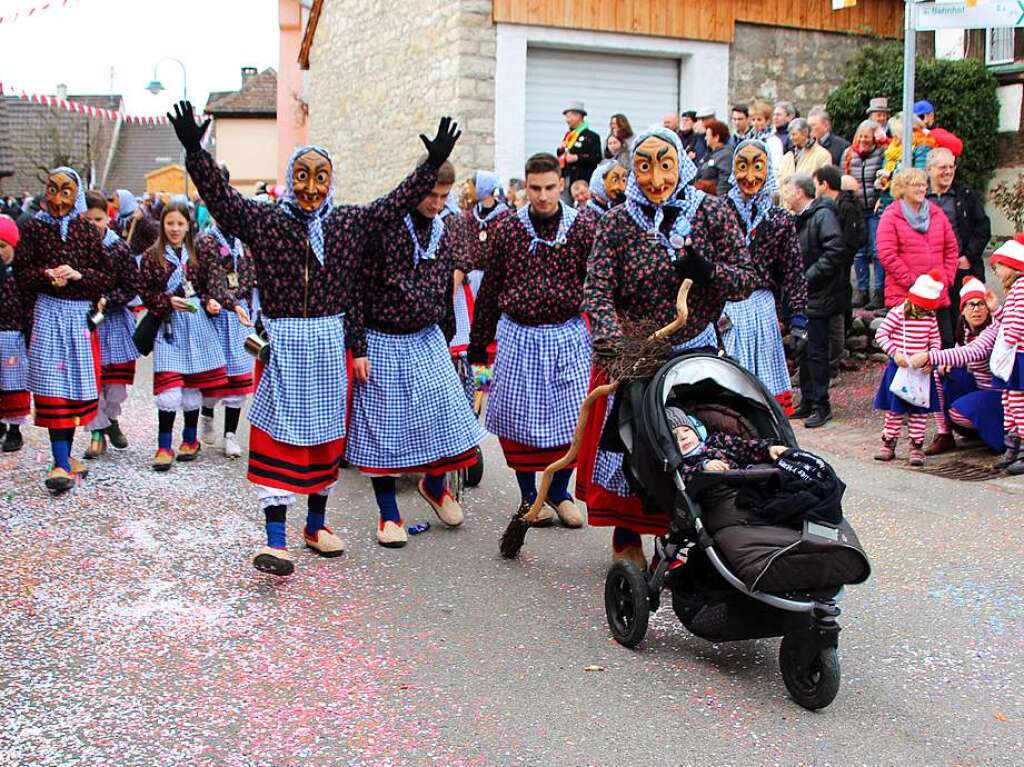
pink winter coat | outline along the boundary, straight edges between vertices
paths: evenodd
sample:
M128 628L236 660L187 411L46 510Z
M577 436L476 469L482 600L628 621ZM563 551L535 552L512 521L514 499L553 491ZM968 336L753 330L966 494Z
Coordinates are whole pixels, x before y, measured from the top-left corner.
M885 272L885 305L890 308L904 301L910 288L918 277L936 268L943 272L946 291L942 293L940 307L950 306L948 290L955 280L959 250L955 234L947 217L940 207L929 201L930 219L928 231L924 233L916 232L906 220L900 202L896 201L888 206L882 215L878 226L875 243L878 258Z

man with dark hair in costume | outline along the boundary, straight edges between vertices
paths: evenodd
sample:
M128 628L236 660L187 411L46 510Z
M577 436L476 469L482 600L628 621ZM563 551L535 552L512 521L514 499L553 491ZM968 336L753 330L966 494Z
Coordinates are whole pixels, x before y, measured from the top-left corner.
M257 485L266 520L267 543L252 560L256 569L278 575L289 575L295 567L286 546L285 525L287 509L299 493L309 497L303 542L320 555L331 557L342 554L344 544L325 524L327 497L336 480L344 448L348 378L346 366L346 337L361 338L362 321L355 275L369 235L412 212L436 183L437 170L448 157L459 135L449 118L442 118L436 138L420 137L428 149L428 159L389 194L365 206L333 206L334 166L327 150L312 145L295 150L285 172L287 191L280 205L273 206L246 199L227 184L212 156L200 146L209 121L197 125L190 102L182 102L169 117L184 148L189 173L216 220L250 247L260 291L261 310L270 349L269 360L261 372L248 416L251 424L248 478ZM369 367L365 348L354 348L354 375L365 380Z
M23 226L15 275L24 294L36 296L30 345L28 385L35 402L35 425L49 429L53 464L45 483L54 494L66 491L89 472L71 454L75 428L89 424L98 415L100 354L97 331L89 326L87 318L111 285L111 264L97 228L80 216L86 211L85 191L78 173L69 167L57 167L49 173L43 208Z
M356 370L351 422L346 453L348 462L370 476L380 515L376 533L380 546L402 548L408 541L395 493L395 476L424 473L417 491L446 526L457 527L465 520L461 507L446 486L446 473L470 466L476 461L476 448L486 435L469 405L451 359L448 344L456 331L451 291L453 272L467 269L458 239L440 216L456 177L451 163L443 162L437 172L435 184L412 211L375 229L368 238L359 279L363 330L353 332L354 354L368 358L366 370Z
M537 497L535 474L563 456L572 440L581 403L586 394L590 365L590 337L580 313L587 261L593 241L596 218L582 214L559 200L564 184L556 156L544 153L532 156L525 165L525 182L530 204L502 221L495 232L492 262L484 276L471 335L469 362L484 363L488 344L497 336L497 352L485 426L499 438L508 466L516 472L522 503L531 504ZM556 513L566 527L582 527L583 518L567 490L574 466L555 473L548 498L550 503L538 519L539 524L551 525Z
M632 153L633 170L628 183L625 204L611 211L600 220L588 268L583 307L589 316L595 355L604 343L623 334L622 321L647 322L661 328L676 318L676 295L684 278L694 282L689 295L689 321L671 340L677 350L718 346L715 326L726 301L746 299L757 286L757 273L751 264L741 228L725 203L689 186L697 171L674 132L659 127L636 136ZM605 399L596 401L584 436L579 458L576 495L587 503L590 525L613 526L613 557L632 560L641 568L647 567L640 534L663 534L669 520L643 512L639 498L632 493L622 469L623 454L599 448L600 436L612 403ZM591 381L592 387L605 382L604 372L596 369Z
M728 205L738 218L749 250L751 264L757 274L758 284L748 299L726 303L721 324L723 345L727 353L761 381L790 416L794 411L792 389L779 327L779 307L786 306L790 313L790 325L797 333L806 333L808 321L804 313L807 300L807 288L794 219L772 204L777 187L776 176L766 144L759 140L749 139L738 143L733 158L732 186L727 196Z

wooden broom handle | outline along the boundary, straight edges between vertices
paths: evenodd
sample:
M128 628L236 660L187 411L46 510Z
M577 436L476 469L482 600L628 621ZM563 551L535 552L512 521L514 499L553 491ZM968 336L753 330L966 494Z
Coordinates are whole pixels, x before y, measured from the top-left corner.
M534 524L546 501L554 474L566 468L576 460L591 411L596 400L615 392L619 382L612 382L594 388L585 398L581 405L579 416L571 445L564 456L544 469L537 496L524 518L525 523ZM688 295L693 283L691 279L684 279L677 293L676 308L677 316L673 321L650 336L652 340L672 335L685 326L688 318Z

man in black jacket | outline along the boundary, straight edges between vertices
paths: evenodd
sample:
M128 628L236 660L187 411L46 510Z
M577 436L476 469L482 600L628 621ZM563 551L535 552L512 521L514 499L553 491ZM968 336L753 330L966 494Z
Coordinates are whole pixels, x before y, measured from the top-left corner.
M930 190L927 197L944 211L951 224L957 238L960 256L956 276L949 290L951 306L959 307L959 290L965 275L970 274L985 282L983 255L991 234L990 220L985 212L983 203L973 191L955 179L956 164L954 154L946 148L936 146L929 154L927 161Z
M842 313L846 292L843 275L844 242L836 204L830 197L815 197L815 187L811 176L795 174L788 177L782 185L782 197L787 207L795 214L799 241L804 264L808 293L806 313L808 317L807 342L800 368L801 403L795 415L807 419L804 425L808 428L820 427L832 419L828 390L829 378L829 325L831 317ZM847 270L845 282L850 281Z
M568 130L556 152L562 169L562 175L565 180L563 197L567 196L567 202L572 203L570 192L573 183L579 180L589 181L595 169L602 159L602 151L601 140L597 133L590 129L586 119L587 114L583 101L571 101L563 113Z
M809 112L807 120L811 129L811 133L815 140L831 154L833 166L842 166L842 157L844 153L850 146L850 142L832 132L832 124L830 115L823 106L816 106Z

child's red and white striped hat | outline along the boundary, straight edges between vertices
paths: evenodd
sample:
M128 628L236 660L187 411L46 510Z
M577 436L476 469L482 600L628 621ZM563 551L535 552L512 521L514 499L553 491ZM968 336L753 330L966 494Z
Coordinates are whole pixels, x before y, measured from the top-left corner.
M967 302L974 300L984 300L986 293L986 287L980 280L973 276L966 276L963 280L960 295L960 310L962 311Z
M991 258L992 264L1000 264L1024 273L1024 235L1019 234L1013 239L1008 240L995 250Z
M908 292L908 301L922 309L935 309L939 307L942 295L945 290L942 271L935 269L918 277Z

